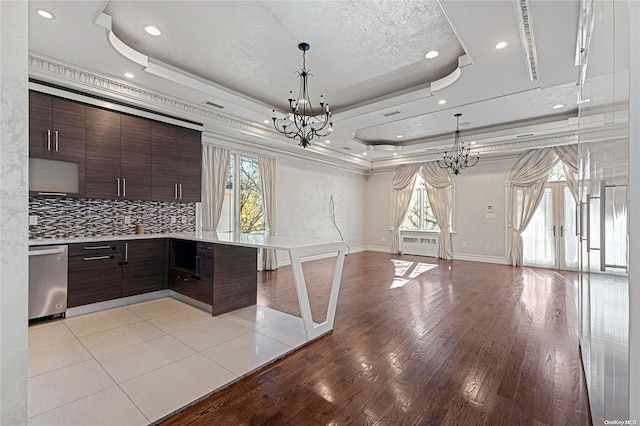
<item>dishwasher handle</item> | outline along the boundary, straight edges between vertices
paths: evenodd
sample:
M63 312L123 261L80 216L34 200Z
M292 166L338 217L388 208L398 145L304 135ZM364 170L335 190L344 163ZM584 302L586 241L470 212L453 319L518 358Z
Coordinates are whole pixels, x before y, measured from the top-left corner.
M62 247L64 248L58 248L39 250L35 250L29 251L29 256L37 256L48 255L61 254L65 252L66 251L66 247Z

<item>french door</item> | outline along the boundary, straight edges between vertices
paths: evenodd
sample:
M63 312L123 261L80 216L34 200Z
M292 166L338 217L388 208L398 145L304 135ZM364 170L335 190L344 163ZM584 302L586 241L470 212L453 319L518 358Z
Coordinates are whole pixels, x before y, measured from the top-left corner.
M522 235L523 239L523 260L525 265L568 270L576 270L578 266L578 238L576 234L576 202L565 182L550 182L545 189L542 200L530 222Z

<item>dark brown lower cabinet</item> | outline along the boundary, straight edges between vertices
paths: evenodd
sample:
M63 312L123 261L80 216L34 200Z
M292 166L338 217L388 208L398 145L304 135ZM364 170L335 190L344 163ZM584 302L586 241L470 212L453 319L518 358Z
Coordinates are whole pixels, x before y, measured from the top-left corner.
M124 297L165 289L165 275L166 271L165 252L166 240L151 240L127 241L123 243L122 288L122 296Z
M122 250L114 250L109 252L92 254L88 253L78 256L69 257L68 280L68 297L67 304L69 308L104 301L119 298L122 294Z
M169 270L169 289L212 306L212 312L214 316L256 304L257 300L257 253L255 248L240 247L227 245L178 240L174 240L172 244L171 262Z
M121 241L110 241L87 244L73 244L69 245L68 292L68 307L73 307L115 299L122 297L160 290L165 288L166 258L166 239L157 240Z

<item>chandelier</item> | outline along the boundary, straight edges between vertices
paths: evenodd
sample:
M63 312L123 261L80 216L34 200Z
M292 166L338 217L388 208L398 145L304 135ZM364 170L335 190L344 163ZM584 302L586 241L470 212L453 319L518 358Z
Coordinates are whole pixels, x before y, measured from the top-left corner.
M459 119L462 114L458 113L454 115L457 121L453 147L450 151L445 151L443 159L437 161L438 166L442 168L450 168L454 175L458 175L464 168L475 166L479 160L479 153L470 157L470 146L465 147L462 141L459 128Z
M275 129L288 138L299 140L299 146L306 148L314 138L319 138L328 136L332 131L332 115L329 109L329 104L324 102L323 96L320 97L320 108L319 113L315 114L310 101L308 86L308 77L312 74L306 69L305 54L310 48L310 44L302 42L297 46L303 53L303 66L301 71L296 73L298 74L300 81L299 93L297 98L293 98L293 92L291 91L288 99L290 112L286 114L283 118L277 118L275 109L272 118Z

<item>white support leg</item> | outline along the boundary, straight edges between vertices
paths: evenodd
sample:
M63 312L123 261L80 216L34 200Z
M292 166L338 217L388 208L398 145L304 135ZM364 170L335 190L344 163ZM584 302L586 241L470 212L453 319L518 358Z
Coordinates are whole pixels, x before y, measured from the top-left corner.
M289 249L289 253L297 296L308 342L328 332L332 331L334 322L345 256L346 246L344 243L334 245L331 249L336 249L337 255L329 298L326 318L324 322L319 324L314 324L312 316L308 293L305 281L301 258L303 257L332 252L334 250L326 249L320 251L316 248Z

